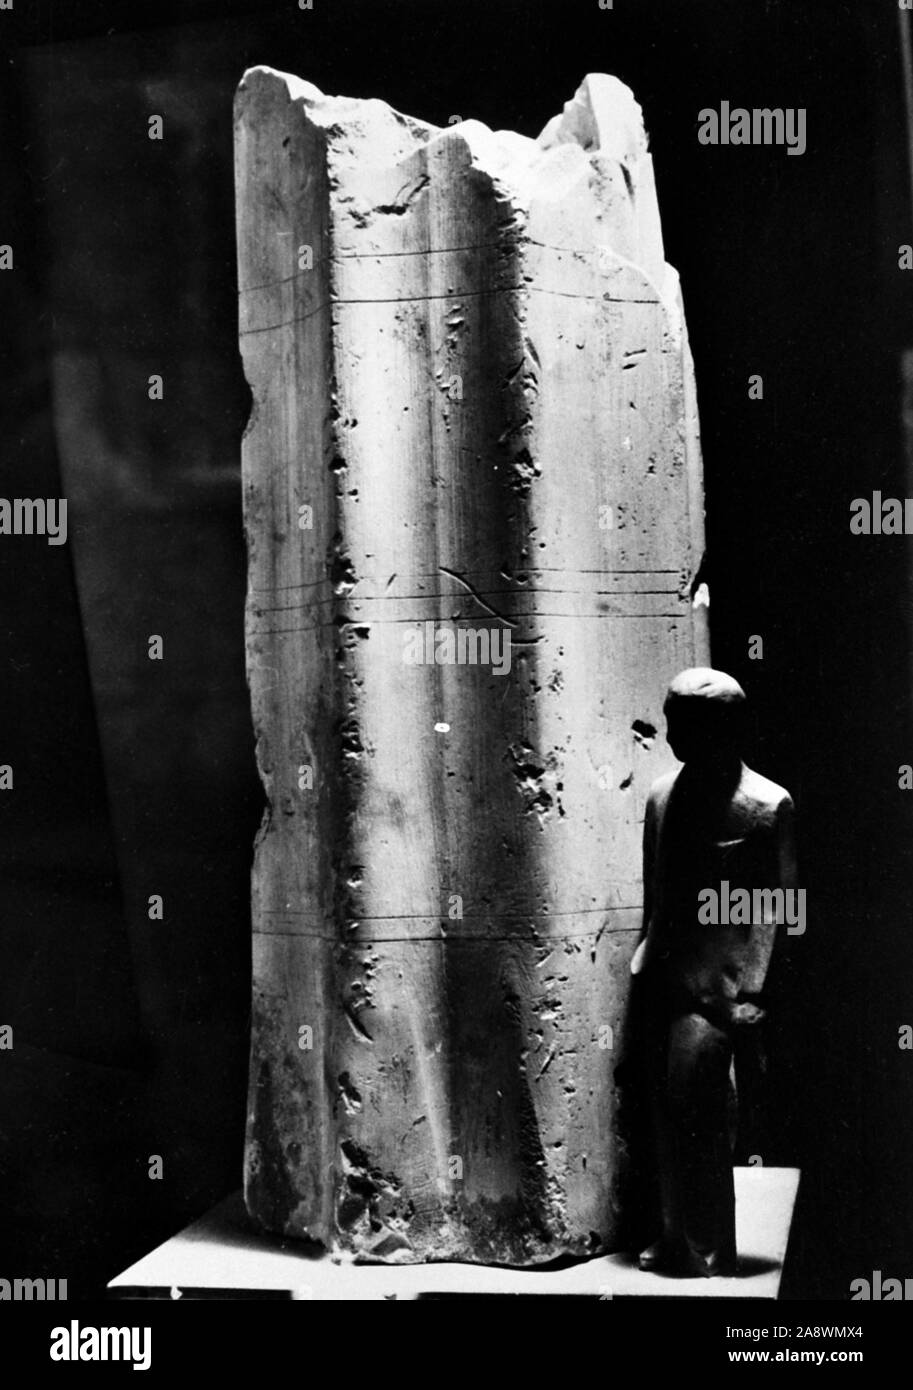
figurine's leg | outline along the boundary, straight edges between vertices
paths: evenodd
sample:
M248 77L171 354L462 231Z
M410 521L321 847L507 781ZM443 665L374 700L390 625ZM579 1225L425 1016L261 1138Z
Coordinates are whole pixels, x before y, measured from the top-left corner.
M658 1239L640 1253L638 1264L643 1271L680 1274L686 1250L681 1227L679 1187L680 1166L669 1101L670 1020L671 1014L669 997L660 980L645 981L645 1024L646 1044L644 1060L645 1078L648 1097L651 1135L660 1203L661 1231Z
M727 1103L732 1044L729 1033L698 1013L683 1013L672 1019L669 1031L668 1072L668 1118L676 1186L677 1216L692 1274L734 1273L736 1256L734 1183L728 1126Z
M651 1116L654 1140L662 1223L661 1246L673 1251L681 1234L679 1215L678 1181L679 1171L674 1133L669 1110L669 1029L668 1018L656 1019L650 1043L649 1067Z
M746 1162L746 1156L761 1153L764 1137L769 1131L767 1120L768 1094L768 1064L766 1044L765 1023L760 1023L749 1027L735 1028L733 1038L735 1053L734 1066L738 1106L737 1153L743 1155L739 1161Z

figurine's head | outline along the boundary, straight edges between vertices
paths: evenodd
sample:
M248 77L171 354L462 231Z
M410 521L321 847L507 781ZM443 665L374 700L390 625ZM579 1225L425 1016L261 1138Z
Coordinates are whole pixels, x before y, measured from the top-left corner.
M744 724L745 694L738 682L726 673L708 668L690 668L677 675L670 684L664 705L667 727L667 740L676 758L684 763L709 770L728 768L740 759Z

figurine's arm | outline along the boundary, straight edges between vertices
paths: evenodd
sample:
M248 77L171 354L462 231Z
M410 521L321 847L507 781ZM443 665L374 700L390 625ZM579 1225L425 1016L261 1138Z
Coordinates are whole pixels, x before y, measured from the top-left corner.
M651 791L646 803L643 833L643 913L640 939L631 962L631 974L635 976L641 973L644 968L648 936L654 904L654 878L656 847L657 816L654 796Z
M783 915L778 912L771 923L753 924L751 938L751 951L742 980L742 993L751 996L760 995L764 987ZM795 842L795 815L793 801L786 795L777 807L775 833L778 870L778 882L775 886L783 889L784 899L786 892L797 887L797 862Z

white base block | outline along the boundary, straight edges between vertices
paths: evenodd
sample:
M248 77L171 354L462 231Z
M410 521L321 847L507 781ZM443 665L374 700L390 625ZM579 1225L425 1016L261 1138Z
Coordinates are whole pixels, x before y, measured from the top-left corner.
M569 1295L601 1297L655 1296L777 1299L799 1180L796 1168L735 1168L739 1276L730 1278L678 1279L641 1272L630 1255L618 1254L585 1260L565 1269L517 1269L450 1263L392 1266L337 1263L323 1253L311 1254L308 1245L269 1237L253 1230L238 1192L112 1280L107 1287L112 1298L280 1298L296 1300L406 1300L439 1295Z

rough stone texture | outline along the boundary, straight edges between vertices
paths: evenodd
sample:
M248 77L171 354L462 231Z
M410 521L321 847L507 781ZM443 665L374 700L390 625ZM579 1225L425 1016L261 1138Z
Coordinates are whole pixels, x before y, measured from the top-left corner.
M258 67L245 75L235 106L241 346L254 401L243 457L249 554L248 659L261 774L269 803L255 852L253 1038L245 1183L249 1211L267 1227L382 1260L458 1259L522 1264L613 1248L624 1159L613 1073L641 907L641 828L648 785L673 759L656 735L669 672L707 661L703 615L690 598L704 538L695 391L675 273L665 264L651 166L637 103L615 78L591 76L537 141L469 121L438 131L372 101L329 98L299 79ZM407 665L403 638L423 622L510 631L510 674L482 665ZM313 247L313 268L299 269L300 246Z

